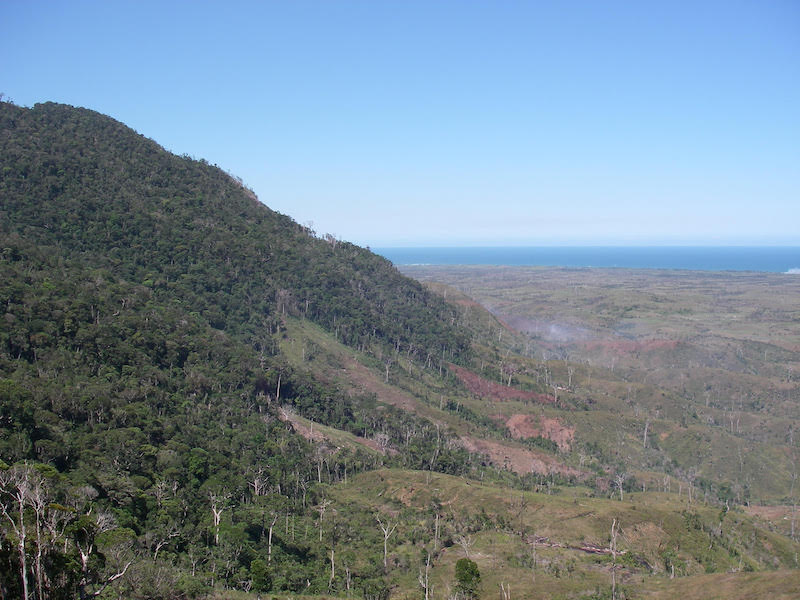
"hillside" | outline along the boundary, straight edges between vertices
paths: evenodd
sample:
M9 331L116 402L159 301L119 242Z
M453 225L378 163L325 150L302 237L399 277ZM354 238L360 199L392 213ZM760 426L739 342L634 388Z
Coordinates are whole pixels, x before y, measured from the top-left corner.
M493 597L513 583L513 597L609 598L613 575L617 597L655 597L727 574L747 591L763 584L759 571L772 570L774 593L792 593L799 546L786 529L788 505L750 510L750 495L790 498L790 474L782 471L772 484L753 475L748 490L726 487L727 475L688 479L675 460L697 447L675 421L673 395L666 396L664 414L652 420L652 444L638 450L640 418L624 407L629 382L607 367L535 357L538 343L513 321L490 313L469 296L437 284L428 289L367 250L312 231L262 205L240 181L206 162L172 154L118 122L89 110L48 103L27 108L0 102L0 433L0 598L255 598L262 593L332 597L405 598ZM457 584L453 573L459 558L473 559L484 581ZM640 390L640 397L673 392L661 381ZM619 556L611 558L611 523L619 523ZM759 458L788 448L760 439Z
M705 494L728 489L738 502L795 504L800 420L800 381L795 374L800 362L800 279L784 274L589 269L450 267L411 267L403 269L425 281L435 281L435 290L446 284L468 292L524 339L516 342L518 350L532 359L532 365L551 370L566 402L591 408L584 417L575 416L576 438L600 444L607 454L625 456L628 467L665 472L688 481L691 477L702 483ZM610 441L604 433L610 421L618 422L622 434Z
M177 577L188 554L209 549L208 521L214 504L247 512L240 499L271 493L264 506L300 503L300 512L317 496L309 482L317 478L312 449L279 418L278 403L289 403L298 413L344 427L359 428L374 406L289 367L277 348L285 320L293 316L318 323L333 338L377 356L395 350L454 361L469 351L464 335L448 324L453 312L444 302L370 252L330 237L323 239L262 205L235 178L203 162L173 155L114 120L87 110L48 103L27 109L0 103L0 179L2 255L0 281L4 325L0 333L0 398L2 409L0 452L4 464L42 464L39 475L22 468L5 472L4 500L12 500L17 479L33 477L64 510L50 516L70 529L79 515L103 511L128 546L158 547ZM61 534L40 542L51 572L41 588L88 589L101 580L102 563L79 565L78 547L57 561ZM241 564L252 564L235 545L201 561L211 580L233 581ZM362 468L366 455L355 453L325 465L336 473ZM5 574L15 573L16 555L10 546L2 547ZM252 516L241 517L235 536L245 536ZM370 418L370 427L383 428L392 416ZM21 583L12 577L3 583L11 596ZM310 559L288 553L291 567ZM429 453L430 440L419 440L420 452ZM71 574L70 585L56 586L55 581Z

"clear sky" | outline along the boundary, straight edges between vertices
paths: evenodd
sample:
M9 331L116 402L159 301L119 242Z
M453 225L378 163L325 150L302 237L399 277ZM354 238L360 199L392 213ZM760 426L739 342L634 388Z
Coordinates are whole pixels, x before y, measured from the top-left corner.
M524 2L507 0L209 2L195 1L72 1L2 0L0 4L0 91L21 106L49 100L91 108L117 118L172 151L208 160L243 178L265 204L319 231L364 245L737 244L800 244L800 2L794 0Z

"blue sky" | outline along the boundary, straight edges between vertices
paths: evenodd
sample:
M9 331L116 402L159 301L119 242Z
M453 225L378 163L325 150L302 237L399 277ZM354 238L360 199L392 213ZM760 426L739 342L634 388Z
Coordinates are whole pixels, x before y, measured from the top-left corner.
M87 107L115 117L174 152L207 159L244 179L266 205L318 230L364 245L800 244L800 2L655 2L387 1L251 2L0 1L0 91L22 106L49 100Z

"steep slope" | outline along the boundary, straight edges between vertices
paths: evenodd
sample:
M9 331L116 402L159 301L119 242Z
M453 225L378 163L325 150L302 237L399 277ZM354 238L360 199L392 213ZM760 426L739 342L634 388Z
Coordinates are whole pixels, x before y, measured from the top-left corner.
M324 552L310 545L299 548L285 537L265 535L265 520L276 514L308 526L323 486L376 464L370 448L320 453L291 431L277 407L284 402L305 417L359 432L368 416L370 427L386 430L423 421L389 406L376 413L375 399L357 397L288 364L278 348L286 319L294 316L316 322L334 339L377 356L390 349L439 361L456 360L469 351L467 337L452 325L453 309L417 283L400 275L387 261L349 243L324 239L260 204L238 180L203 162L173 155L114 120L88 110L48 103L27 109L0 102L0 307L0 503L11 517L3 521L0 588L3 597L24 596L26 579L31 597L67 597L99 591L108 578L125 571L113 584L129 596L195 595L211 586L239 587L239 581L282 589L326 589ZM417 456L429 456L445 437L436 430L416 441ZM449 472L469 471L468 457L456 448L446 450ZM15 550L23 524L38 533Z
M294 312L315 320L348 344L366 346L373 343L409 345L455 356L466 350L466 341L448 324L453 310L419 284L400 275L386 260L344 241L315 239L310 231L259 203L251 193L229 175L201 161L175 156L116 121L92 111L47 103L28 110L3 102L0 122L3 169L0 185L3 216L0 229L12 251L16 237L92 268L110 268L118 278L182 300L212 326L230 333L245 333L256 345L278 313Z

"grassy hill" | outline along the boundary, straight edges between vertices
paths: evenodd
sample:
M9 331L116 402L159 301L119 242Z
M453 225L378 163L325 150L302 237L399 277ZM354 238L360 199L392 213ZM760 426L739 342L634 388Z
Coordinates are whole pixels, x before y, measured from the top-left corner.
M455 267L408 267L403 270L441 289L445 283L468 292L524 338L524 351L534 368L549 372L566 402L589 409L573 416L576 440L582 439L623 468L636 468L700 482L704 493L733 489L736 501L795 503L799 444L795 433L800 425L799 380L793 375L800 361L797 298L800 288L797 278L780 274L746 273L703 273L635 270ZM617 430L610 440L607 431Z
M628 494L624 500L590 498L580 490L554 495L521 491L510 493L507 488L435 474L403 471L378 471L359 475L356 480L331 491L338 504L364 506L369 513L377 509L384 518L401 524L393 539L391 560L395 566L415 562L420 568L430 552L437 557L428 579L440 593L452 585L455 561L465 556L477 562L482 574L481 597L499 595L501 582L516 598L585 597L604 597L610 587L612 564L616 564L617 577L625 597L648 597L653 591L667 589L684 578L695 579L704 573L745 572L763 569L794 569L797 546L782 536L762 529L740 510L723 513L714 508L680 500L667 494L653 492ZM800 591L795 573L781 577L781 588L786 595ZM609 549L612 521L619 523L618 556L615 562ZM396 585L400 588L414 587L399 574Z

